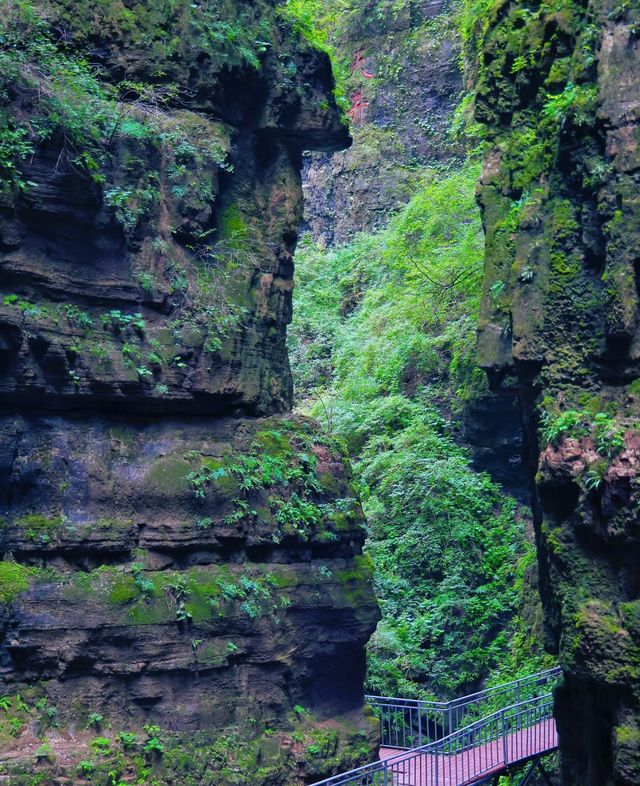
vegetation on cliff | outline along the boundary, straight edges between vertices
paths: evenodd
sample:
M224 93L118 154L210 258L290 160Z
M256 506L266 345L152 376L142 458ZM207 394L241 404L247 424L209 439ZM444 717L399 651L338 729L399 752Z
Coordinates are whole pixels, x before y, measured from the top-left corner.
M298 285L290 344L300 406L311 410L332 434L343 437L353 458L369 528L368 551L373 558L383 619L369 646L368 690L384 695L451 696L475 687L492 672L508 677L543 665L538 629L526 629L518 614L524 597L535 592L522 578L533 560L533 547L525 538L524 519L517 506L487 475L474 470L461 440L460 420L467 400L484 393L484 376L476 366L474 355L482 269L483 237L473 198L479 165L470 160L462 168L425 172L421 189L381 233L360 236L351 244L331 250L318 249L309 238L297 253Z
M632 785L640 781L639 625L629 610L638 604L638 379L639 301L637 253L640 229L638 119L640 108L638 4L627 0L548 0L486 4L467 2L467 40L476 57L475 113L487 151L479 195L487 235L486 272L480 324L479 360L495 384L519 390L525 429L526 448L535 469L534 517L550 646L558 651L565 682L557 692L555 710L561 742L561 766L565 783Z
M534 522L547 626L566 675L556 703L567 782L637 784L640 770L638 559L639 367L638 200L639 27L632 0L254 0L140 2L135 0L6 0L0 20L0 393L2 401L0 468L0 747L11 752L0 773L20 786L68 780L97 786L302 783L366 761L374 751L376 720L362 711L364 645L379 616L371 585L372 565L383 618L368 647L367 689L378 694L445 698L545 666L531 522L520 504L478 466L464 425L491 396L484 377L521 400L529 470L536 468ZM340 158L304 161L308 178L329 185L326 212L299 246L294 320L289 340L299 408L321 420L325 434L307 419L282 416L291 407L291 376L285 347L300 210L302 150L335 151L349 144L340 104L353 120L355 146ZM469 90L452 118L462 85L457 62L462 61ZM368 521L365 554L361 501ZM431 94L415 89L431 78Z
M128 9L118 0L98 5L57 1L37 3L32 0L8 0L3 14L0 45L0 127L4 131L0 154L0 180L5 190L12 185L24 190L28 185L22 173L21 161L54 135L62 134L65 140L58 166L72 165L99 184L106 182L118 141L166 138L177 147L189 148L203 158L202 165L210 168L225 162L225 150L219 142L195 136L177 122L171 124L162 111L178 101L185 76L171 70L171 61L188 55L196 57L206 52L208 68L213 72L240 66L260 69L260 58L275 37L267 17L228 5L223 8L198 10L198 5L185 2L151 8L139 3ZM154 72L149 79L114 78L105 65L89 61L85 53L97 24L104 36L111 30L113 47L135 44L139 57L144 58L145 68ZM143 195L121 194L118 206L132 211ZM151 182L147 199L153 199ZM122 65L127 56L121 51ZM51 18L57 27L52 31Z

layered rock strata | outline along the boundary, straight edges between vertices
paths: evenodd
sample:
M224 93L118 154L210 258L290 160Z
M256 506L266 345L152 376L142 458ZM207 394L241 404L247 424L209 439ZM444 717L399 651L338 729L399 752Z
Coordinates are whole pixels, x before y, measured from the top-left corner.
M526 449L535 478L534 507L543 598L550 646L558 652L565 678L555 697L564 783L585 786L611 784L630 786L640 781L640 577L638 388L640 375L638 289L640 60L637 4L614 2L500 2L483 36L476 115L486 126L490 146L479 191L487 236L486 277L480 340L481 360L494 386L518 395L524 419Z
M0 693L53 712L59 727L77 735L91 717L113 729L219 730L243 726L281 741L251 763L237 761L214 782L292 783L371 756L371 726L363 717L364 646L378 618L367 559L362 556L362 517L341 452L308 422L288 417L292 389L284 336L290 316L294 249L302 202L300 174L302 149L336 150L350 142L333 100L330 63L300 39L272 2L155 5L107 3L9 2L1 54L9 76L2 92L2 121L17 142L3 166L0 218L0 432L0 600ZM19 701L11 698L16 723L0 730L0 767L19 777L51 762L30 745L31 729ZM339 715L327 750L306 752L315 722ZM298 719L306 725L292 744L281 737ZM357 736L360 751L340 747L347 735ZM82 765L69 752L58 760L73 767Z

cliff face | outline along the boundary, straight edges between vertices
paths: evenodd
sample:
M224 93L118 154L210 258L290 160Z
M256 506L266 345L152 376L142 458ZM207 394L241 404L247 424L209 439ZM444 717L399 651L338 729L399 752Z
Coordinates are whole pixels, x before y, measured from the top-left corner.
M541 584L550 644L558 651L566 680L555 697L565 784L634 784L640 781L640 614L640 534L638 528L638 379L640 375L638 308L640 45L636 4L615 2L506 2L500 3L484 37L476 116L487 126L490 144L479 192L487 234L486 279L480 339L481 359L495 387L518 394L524 415L526 448L535 477L534 509L541 570Z
M449 160L457 151L448 136L452 115L462 92L462 80L458 63L460 46L453 18L455 3L451 0L417 0L392 6L371 0L344 22L333 43L345 65L350 63L350 76L345 85L353 112L353 131L355 143L350 150L332 155L313 153L306 156L304 170L305 220L314 238L331 245L349 242L355 234L386 227L390 213L404 206L412 196L420 178L420 167ZM359 92L362 96L362 114L357 111Z
M48 51L27 51L22 68L46 71L8 87L9 115L17 120L44 114L36 152L22 162L23 182L30 183L17 200L5 198L2 220L3 266L2 347L4 359L0 391L4 404L56 409L115 407L119 410L265 414L290 408L290 378L284 346L285 325L289 321L293 250L301 214L300 161L302 146L336 149L348 145L348 133L329 103L331 79L329 62L310 49L295 48L282 31L271 31L283 40L266 43L260 71L243 60L232 69L210 57L207 40L181 12L148 21L149 36L163 34L151 24L186 27L180 42L145 46L125 29L115 2L111 29L97 12L81 7L74 21L64 3L46 9L52 25L61 24L65 42L93 54L104 74L118 80L118 92L129 101L109 104L90 94L74 96L71 75L53 106L40 106L36 90L57 90L55 66ZM93 101L95 113L114 113L92 128L75 133L74 124L96 122L72 102ZM227 13L240 25L254 24L256 36L265 22L264 10ZM68 110L58 121L45 113ZM29 32L16 26L16 41ZM108 34L100 38L93 25Z
M0 600L0 692L14 698L0 729L0 766L18 783L38 765L65 776L92 753L86 731L88 717L117 730L161 727L179 733L199 729L213 738L181 737L176 751L151 762L159 779L224 769L215 782L292 783L371 756L370 727L362 716L363 649L378 616L362 545L361 513L341 453L308 422L289 418L291 380L284 341L291 310L293 259L302 201L300 173L302 149L336 150L350 142L333 101L330 62L297 37L272 3L113 3L10 2L3 20L1 115L7 146L3 149L0 221L0 432ZM38 755L33 716L47 716L60 726L50 732L53 754ZM224 760L204 754L223 730L235 729L242 741ZM345 721L319 731L315 721L340 715ZM154 752L135 743L130 754L150 760ZM241 761L242 744L256 742Z

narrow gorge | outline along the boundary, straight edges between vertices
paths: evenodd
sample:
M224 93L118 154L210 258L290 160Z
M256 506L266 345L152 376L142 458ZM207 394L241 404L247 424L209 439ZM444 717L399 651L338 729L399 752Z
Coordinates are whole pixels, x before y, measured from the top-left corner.
M444 701L556 666L563 672L553 698L559 748L526 783L543 786L636 786L640 781L640 381L640 6L631 0L0 0L0 783L9 786L304 786L379 759L380 723L364 694ZM495 786L520 786L523 768L495 773ZM434 786L409 774L403 786Z

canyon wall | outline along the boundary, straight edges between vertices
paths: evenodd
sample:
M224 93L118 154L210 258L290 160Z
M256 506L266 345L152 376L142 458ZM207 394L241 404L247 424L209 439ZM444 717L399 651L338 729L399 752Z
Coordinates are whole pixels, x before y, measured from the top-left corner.
M372 233L385 227L389 221L421 189L426 173L434 169L444 174L448 167L458 167L466 154L462 133L465 113L456 114L464 93L461 40L456 17L462 8L458 0L414 0L397 6L374 0L364 2L345 19L341 19L331 38L341 69L349 75L341 86L351 105L353 145L348 149L335 152L309 152L304 155L303 180L305 207L303 227L318 245L330 248L352 242L359 233ZM476 467L489 473L519 500L529 503L529 483L522 464L520 413L515 399L502 391L487 391L466 402L462 426L464 442L470 446ZM362 111L357 111L359 93L363 102Z
M344 85L351 108L354 145L348 150L332 154L310 153L306 155L303 175L305 199L305 222L315 239L328 245L348 243L358 232L369 232L386 226L390 214L404 206L418 187L424 165L447 162L462 151L451 141L449 134L453 112L462 93L462 79L458 62L460 47L453 16L454 0L417 0L395 5L372 1L356 7L331 38L343 68L349 75Z
M573 786L631 785L640 782L640 531L638 526L640 438L638 430L640 360L638 310L640 172L640 46L638 4L611 0L523 2L503 1L475 27L481 45L476 118L485 125L489 144L479 194L487 236L485 288L480 333L480 358L494 387L518 396L525 423L525 446L535 483L534 512L549 646L558 653L565 680L555 695L563 780Z
M1 118L7 144L0 162L0 433L0 692L9 698L0 726L0 775L25 785L39 768L54 782L84 767L97 784L110 766L123 777L144 765L165 782L282 784L301 783L372 758L376 725L363 715L364 646L379 617L363 545L362 516L342 453L311 421L288 416L293 392L284 338L291 315L293 257L302 208L301 151L345 149L350 139L333 99L329 59L304 42L272 2L226 3L16 2L3 12ZM140 742L99 750L89 731L140 733Z

